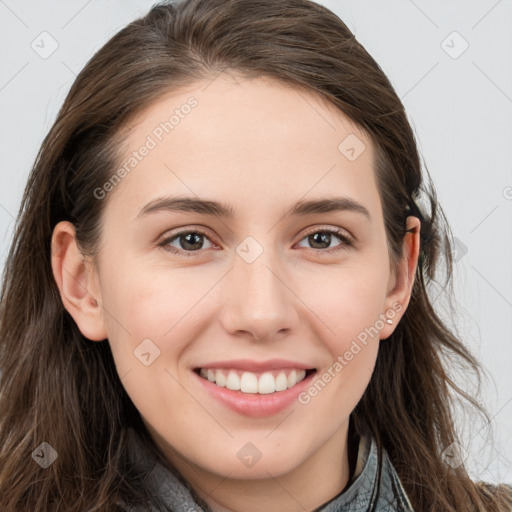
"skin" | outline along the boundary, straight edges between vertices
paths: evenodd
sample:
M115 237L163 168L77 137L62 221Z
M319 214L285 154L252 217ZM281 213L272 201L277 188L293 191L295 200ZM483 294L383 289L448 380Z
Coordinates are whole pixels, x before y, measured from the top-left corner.
M413 284L419 249L419 219L409 216L402 258L396 272L391 270L380 199L372 167L374 149L370 140L344 114L314 94L299 91L266 78L248 80L223 74L214 80L202 81L166 95L133 120L127 142L125 160L168 115L194 95L199 104L106 196L99 255L95 261L83 256L77 246L73 225L64 221L55 227L52 243L52 268L64 305L90 342L108 339L120 377L158 447L216 512L276 510L287 512L310 510L326 502L345 488L349 477L347 450L348 418L368 385L381 341L389 337L407 308ZM307 363L323 375L364 329L375 325L381 314L398 309L391 325L385 323L379 333L306 405L296 402L278 414L264 418L245 417L210 399L191 370L208 362L241 358L259 360L282 358ZM158 196L185 195L230 203L235 213L232 219L187 212L157 212L137 218L140 209ZM295 201L348 196L368 209L371 220L352 210L283 217ZM168 243L182 254L171 253L158 244L177 232L179 228L204 230L192 258L183 236ZM354 239L353 246L329 254L325 252L344 243L335 234L324 244L307 236L327 228L339 228ZM351 162L337 148L348 134L355 134L367 148ZM264 250L254 262L248 264L235 250L248 235L254 238ZM134 350L148 337L160 349L160 355L147 367L134 356ZM251 467L245 466L236 455L249 440L261 451L261 459Z

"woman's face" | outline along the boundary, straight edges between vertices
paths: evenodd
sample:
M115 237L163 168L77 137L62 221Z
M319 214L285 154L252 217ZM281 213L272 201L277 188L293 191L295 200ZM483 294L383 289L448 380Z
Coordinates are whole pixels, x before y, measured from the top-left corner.
M370 140L348 121L347 117L315 96L266 79L234 79L222 75L166 95L138 117L128 137L118 182L95 191L98 201L105 200L95 295L102 307L104 327L122 383L157 443L176 466L193 479L195 474L248 479L275 477L339 463L346 446L348 419L370 380L380 341L389 336L400 317L408 297L391 273L380 199L372 165L374 151ZM393 325L386 324L385 317L393 318Z

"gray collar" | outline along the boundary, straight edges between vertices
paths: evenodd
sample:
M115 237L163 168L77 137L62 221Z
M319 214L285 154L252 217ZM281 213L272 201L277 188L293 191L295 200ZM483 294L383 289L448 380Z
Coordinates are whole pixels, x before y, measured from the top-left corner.
M405 492L385 450L379 455L376 443L372 437L361 437L359 444L356 466L353 477L346 488L339 494L313 511L318 512L364 511L387 512L397 511L404 512L414 512ZM152 495L161 501L163 508L173 512L209 512L208 507L184 481L160 463L148 449L134 430L129 428L129 444L128 457L133 468L146 475L141 482ZM141 508L127 508L131 512L143 512ZM119 504L126 507L124 501Z

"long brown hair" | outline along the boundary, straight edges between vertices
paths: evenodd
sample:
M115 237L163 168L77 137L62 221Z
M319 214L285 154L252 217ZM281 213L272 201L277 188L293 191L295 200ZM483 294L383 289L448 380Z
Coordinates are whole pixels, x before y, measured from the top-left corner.
M164 94L180 86L230 70L246 77L271 76L294 88L305 88L335 105L369 135L376 148L375 170L382 202L391 261L397 262L401 252L407 214L423 215L420 258L410 304L391 337L381 345L375 370L364 396L352 414L356 429L369 428L380 448L386 448L416 511L511 510L512 494L504 486L494 487L472 483L463 465L453 469L443 463L442 451L457 440L451 411L453 390L483 413L476 400L455 385L442 362L446 354L479 375L479 365L457 337L441 322L426 291L444 261L445 289L449 291L452 275L451 234L428 173L422 173L415 138L400 100L382 70L339 18L327 9L307 0L188 0L178 4L159 4L115 35L92 58L76 78L52 128L44 140L27 183L3 277L0 319L0 510L5 511L114 511L120 497L127 503L149 503L123 456L127 449L127 428L132 427L152 446L138 412L119 380L108 342L93 343L85 338L63 306L51 269L51 237L54 226L63 219L74 223L83 253L95 254L104 202L92 193L103 185L118 167L124 131L130 120ZM44 470L30 456L45 441L59 453L56 461ZM422 214L413 211L415 202L421 205Z

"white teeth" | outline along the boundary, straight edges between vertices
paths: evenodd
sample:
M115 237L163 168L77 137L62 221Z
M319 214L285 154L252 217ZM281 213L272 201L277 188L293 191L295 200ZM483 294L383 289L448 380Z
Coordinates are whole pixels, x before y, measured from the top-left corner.
M251 372L245 372L241 373L234 370L222 370L200 369L200 376L214 383L220 387L225 387L228 389L253 394L270 394L276 392L283 391L294 386L305 378L306 370L291 370L287 376L285 371L281 371L276 375L271 372L265 372L261 374L255 374Z
M288 388L287 379L285 373L281 372L281 374L280 372L275 380L275 390L278 391L282 391Z
M288 376L287 379L287 386L290 387L291 387L295 385L297 381L297 372L294 370L292 370Z
M275 380L272 374L267 372L261 375L259 379L257 392L261 394L268 394L276 392L276 385Z
M258 381L257 376L253 374L248 372L244 372L240 380L240 390L245 393L258 393Z
M240 390L241 388L241 384L240 379L236 372L232 371L230 371L227 378L226 383L226 388L232 390Z
M224 374L219 370L218 369L215 373L215 381L217 385L221 387L225 387L226 385L226 378Z

